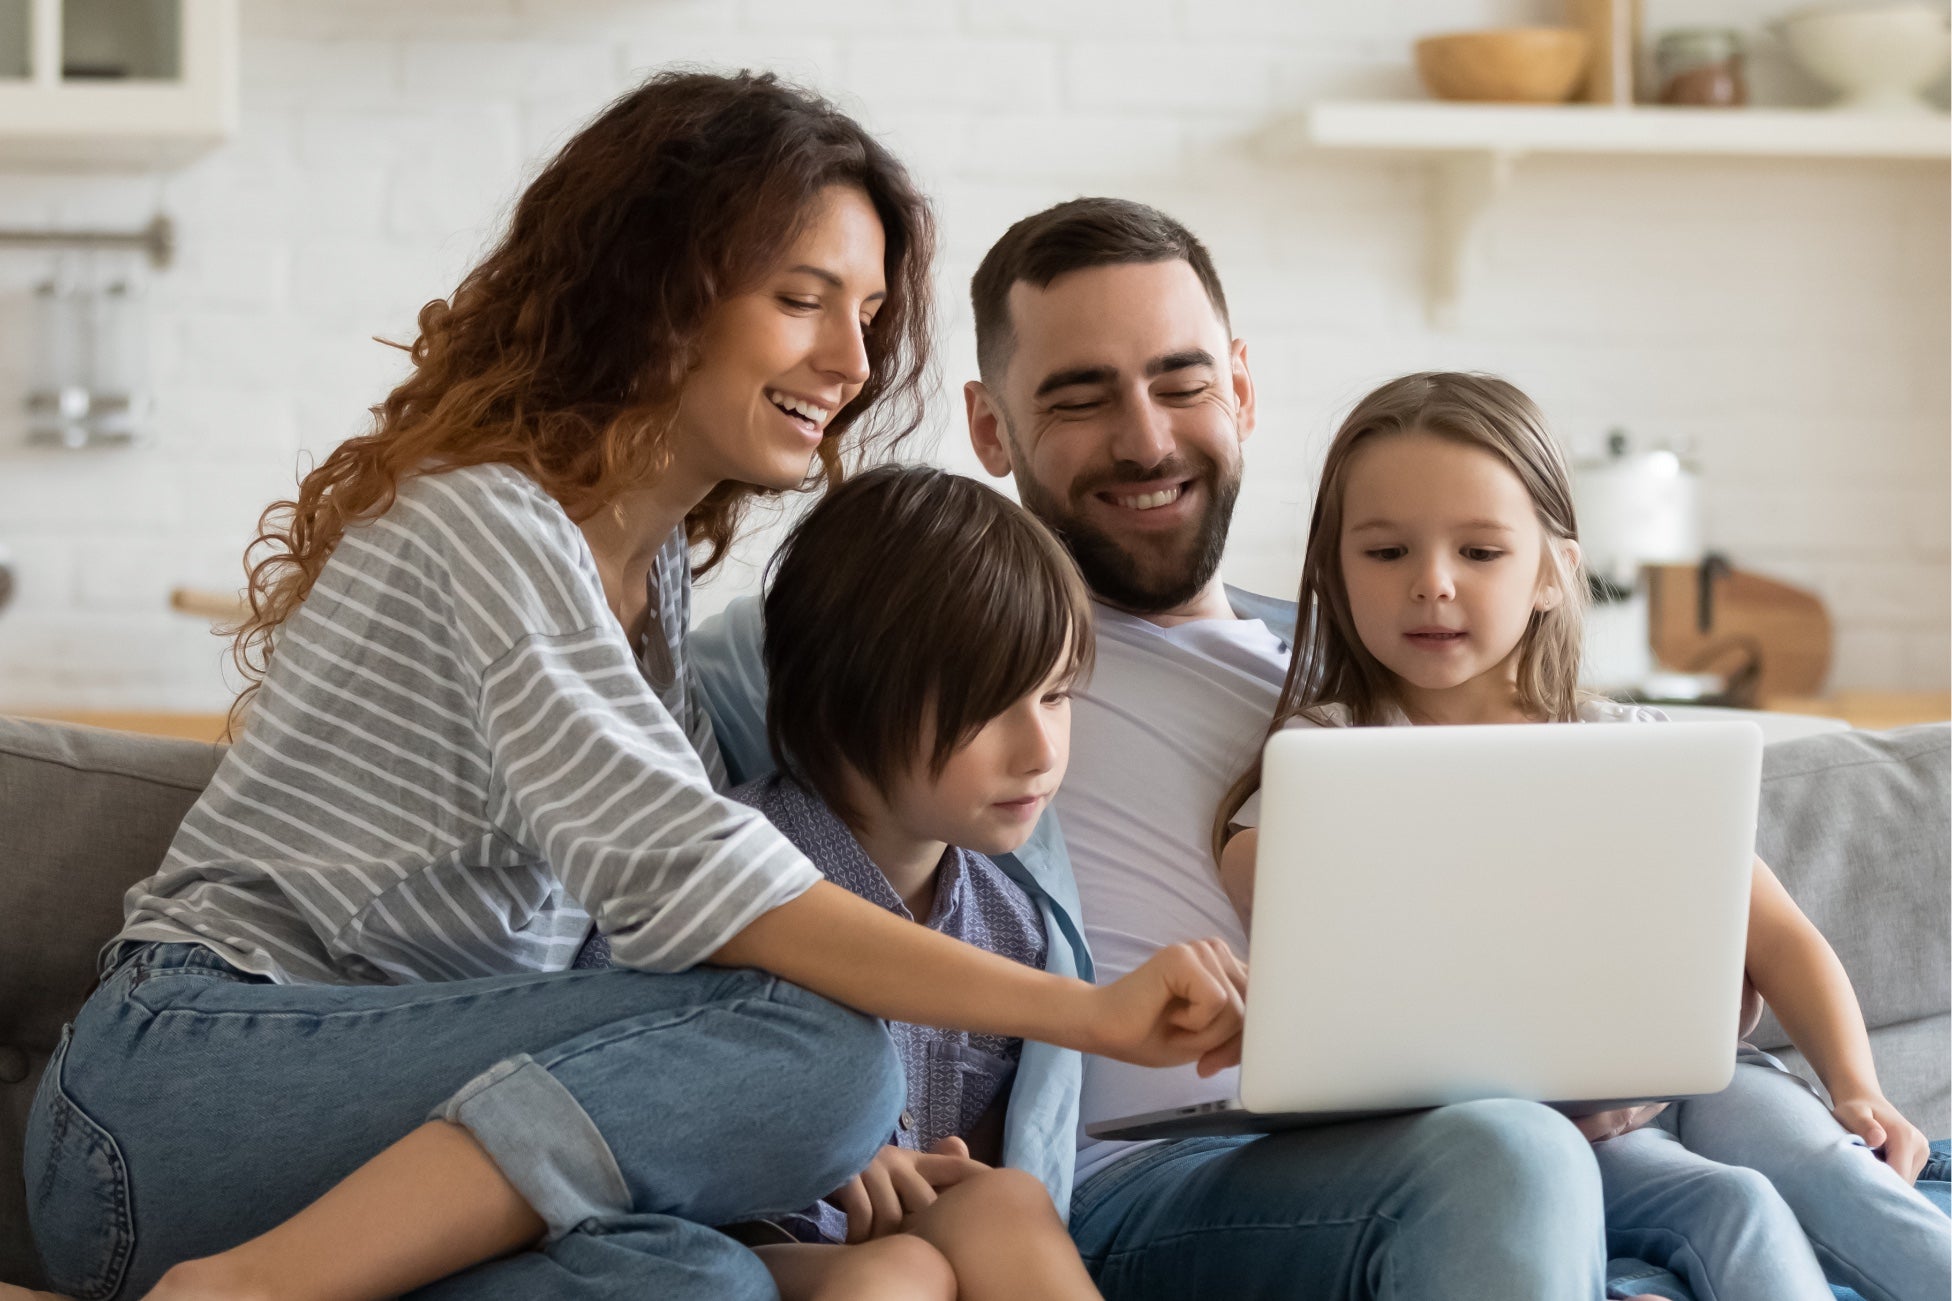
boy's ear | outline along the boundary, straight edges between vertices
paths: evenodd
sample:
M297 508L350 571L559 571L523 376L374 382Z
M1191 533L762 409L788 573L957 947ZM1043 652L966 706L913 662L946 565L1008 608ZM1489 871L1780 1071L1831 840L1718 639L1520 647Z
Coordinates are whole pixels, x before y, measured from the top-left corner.
M1548 567L1542 575L1539 590L1535 602L1535 609L1540 612L1550 611L1564 603L1566 595L1563 582L1576 580L1582 550L1575 540L1565 539L1548 543L1555 551L1559 564L1555 567Z
M1014 468L1012 463L1002 415L993 397L981 380L971 380L964 385L967 419L972 445L980 462L994 477L1010 476Z

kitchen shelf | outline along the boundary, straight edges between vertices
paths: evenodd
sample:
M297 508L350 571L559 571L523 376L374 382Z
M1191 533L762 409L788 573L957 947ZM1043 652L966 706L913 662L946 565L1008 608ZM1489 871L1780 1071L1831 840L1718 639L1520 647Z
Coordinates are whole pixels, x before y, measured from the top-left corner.
M0 167L68 170L147 169L181 164L226 141L238 128L238 0L179 0L174 7L174 47L165 60L175 75L88 76L64 67L63 30L65 0L32 0L29 16L29 60L27 77L0 78Z
M1952 125L1943 114L1885 115L1810 109L1695 109L1648 106L1471 104L1430 102L1344 102L1320 102L1277 130L1277 145L1426 153L1483 152L1519 157L1530 154L1629 154L1714 155L1945 160L1952 156Z
M1952 157L1952 124L1940 113L1876 114L1810 109L1693 109L1649 106L1472 104L1410 101L1322 102L1275 126L1264 139L1268 152L1283 158L1320 150L1359 151L1422 158L1430 171L1427 300L1432 322L1443 326L1453 320L1488 213L1508 185L1518 161L1532 155L1603 155L1892 160L1942 164Z

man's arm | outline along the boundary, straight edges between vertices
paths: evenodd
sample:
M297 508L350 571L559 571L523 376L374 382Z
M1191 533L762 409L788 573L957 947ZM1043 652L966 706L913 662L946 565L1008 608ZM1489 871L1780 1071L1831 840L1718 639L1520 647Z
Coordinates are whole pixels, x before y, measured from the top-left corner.
M736 785L772 774L776 767L766 736L767 691L763 655L763 604L756 595L737 598L726 609L693 629L688 640L688 655L731 780Z

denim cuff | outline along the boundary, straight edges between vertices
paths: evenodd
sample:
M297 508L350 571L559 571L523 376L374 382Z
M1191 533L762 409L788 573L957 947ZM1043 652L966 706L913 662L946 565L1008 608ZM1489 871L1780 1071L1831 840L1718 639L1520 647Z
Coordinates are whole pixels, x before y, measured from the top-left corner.
M472 1080L433 1112L430 1116L468 1128L511 1184L547 1225L547 1241L553 1242L589 1219L626 1214L632 1201L616 1159L589 1114L564 1085L526 1054L502 1061Z

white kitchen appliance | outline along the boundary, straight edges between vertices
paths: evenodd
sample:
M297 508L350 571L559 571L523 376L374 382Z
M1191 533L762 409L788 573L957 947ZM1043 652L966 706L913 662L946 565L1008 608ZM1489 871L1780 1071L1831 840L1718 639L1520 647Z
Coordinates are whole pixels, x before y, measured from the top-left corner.
M1698 564L1703 558L1699 480L1689 464L1668 448L1635 453L1624 430L1610 432L1606 456L1574 465L1573 488L1582 552L1591 580L1592 602L1587 615L1582 685L1611 696L1638 699L1691 700L1714 696L1724 684L1720 676L1671 672L1657 666L1651 646L1650 586L1646 570L1653 565Z

